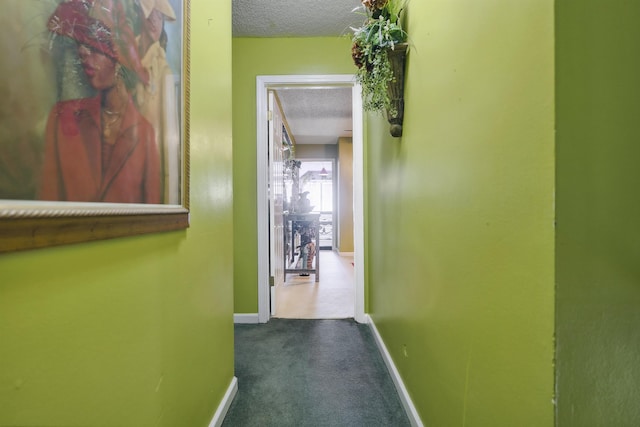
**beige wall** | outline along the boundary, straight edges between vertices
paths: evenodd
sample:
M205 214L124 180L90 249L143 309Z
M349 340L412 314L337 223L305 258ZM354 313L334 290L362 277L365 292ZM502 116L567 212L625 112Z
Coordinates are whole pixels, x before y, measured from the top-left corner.
M340 253L348 253L354 251L354 242L353 237L354 233L353 224L353 149L352 138L339 138L338 145L338 177L337 182L338 208L337 248Z

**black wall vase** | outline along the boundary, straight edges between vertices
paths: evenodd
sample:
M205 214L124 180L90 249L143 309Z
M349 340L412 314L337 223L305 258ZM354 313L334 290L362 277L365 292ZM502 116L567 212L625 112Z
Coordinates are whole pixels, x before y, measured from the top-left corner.
M390 132L393 137L398 137L402 136L404 112L404 81L406 57L408 49L408 43L395 44L394 49L389 49L387 53L394 77L393 81L389 82L387 89L391 104L391 108L387 112L387 117L390 124Z

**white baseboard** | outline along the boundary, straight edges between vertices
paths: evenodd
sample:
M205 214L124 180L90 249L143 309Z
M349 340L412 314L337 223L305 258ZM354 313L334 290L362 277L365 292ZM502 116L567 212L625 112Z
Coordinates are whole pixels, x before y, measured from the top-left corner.
M237 314L234 314L234 323L239 324L255 324L259 323L259 317L258 313L241 313Z
M209 425L209 427L220 427L223 422L228 410L236 395L238 390L237 377L234 376L221 402L216 411L212 420Z
M406 388L402 379L385 344L374 323L370 316L366 315L369 324L381 354L394 383L401 400L403 406L412 426L417 427L422 427L424 426Z

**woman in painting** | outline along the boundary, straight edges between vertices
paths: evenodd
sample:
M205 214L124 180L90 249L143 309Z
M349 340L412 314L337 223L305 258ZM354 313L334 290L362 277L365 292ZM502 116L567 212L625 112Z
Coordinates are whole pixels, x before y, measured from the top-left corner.
M166 55L166 41L167 35L164 27L165 21L176 21L175 11L167 0L140 0L140 34L137 38L138 50L142 65L150 77L147 82L140 82L136 89L135 98L137 107L146 119L153 125L161 158L163 197L164 203L179 204L179 140L178 107L176 97L176 78L168 63Z
M45 151L40 200L125 203L160 203L160 164L153 127L137 110L125 83L133 77L145 81L149 78L138 60L132 29L127 25L122 5L109 0L71 0L60 4L48 21L48 28L53 34L69 37L77 42L79 62L96 94L92 97L58 102L51 110L46 130Z

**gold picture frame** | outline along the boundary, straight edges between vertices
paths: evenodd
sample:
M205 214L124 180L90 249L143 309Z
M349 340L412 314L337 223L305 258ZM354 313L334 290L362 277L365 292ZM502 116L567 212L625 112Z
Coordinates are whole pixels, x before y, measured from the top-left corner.
M0 54L4 58L0 66L0 136L0 253L150 233L184 229L189 226L189 62L190 0L67 0L40 2L11 0L3 3L3 15L0 19ZM115 71L105 84L98 75L109 67L90 62L89 56L113 65ZM120 112L112 113L106 106L121 93ZM159 18L163 21L159 40L151 37ZM164 57L166 68L160 73L157 65ZM120 149L123 140L129 141L126 149Z

